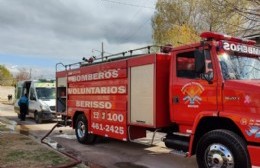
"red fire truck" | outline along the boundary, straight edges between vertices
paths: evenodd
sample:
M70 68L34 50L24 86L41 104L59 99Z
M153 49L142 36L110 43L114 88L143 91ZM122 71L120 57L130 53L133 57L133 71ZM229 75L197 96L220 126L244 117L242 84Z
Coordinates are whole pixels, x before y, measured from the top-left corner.
M74 128L78 141L82 143L91 144L95 142L97 136L109 137L125 141L129 141L146 136L146 130L167 133L163 139L165 145L189 157L196 154L198 167L247 168L253 166L260 166L260 57L260 48L256 47L254 41L229 36L212 32L201 33L202 41L198 43L176 47L164 46L159 53L133 54L134 49L127 52L131 53L126 56L126 52L121 52L122 56L115 55L107 56L101 59L87 59L83 62L78 63L79 66L75 68L76 64L66 65L62 71L57 70L64 64L57 64L56 80L57 92L57 114L62 114L65 122Z

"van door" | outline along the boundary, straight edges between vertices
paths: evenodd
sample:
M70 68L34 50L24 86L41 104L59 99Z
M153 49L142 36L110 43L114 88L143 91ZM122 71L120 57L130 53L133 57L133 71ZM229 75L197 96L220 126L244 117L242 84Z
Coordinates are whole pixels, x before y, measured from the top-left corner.
M30 89L29 98L29 111L28 109L29 113L29 116L34 118L34 114L37 110L37 98L35 93L35 89L31 87Z
M14 110L18 115L20 113L20 109L18 105L18 102L20 98L22 95L23 90L23 86L19 81L18 83L15 90L15 99Z

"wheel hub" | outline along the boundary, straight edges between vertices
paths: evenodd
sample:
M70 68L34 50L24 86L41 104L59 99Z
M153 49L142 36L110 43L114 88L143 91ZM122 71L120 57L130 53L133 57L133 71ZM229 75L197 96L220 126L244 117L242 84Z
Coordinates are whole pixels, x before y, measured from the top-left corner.
M85 133L85 124L84 123L80 121L78 124L77 131L80 138L84 137Z
M225 146L221 144L212 144L207 148L206 159L208 167L217 168L234 168L234 159L232 154L229 149Z
M213 154L212 160L214 164L219 165L223 165L223 157L222 159L221 155L217 154Z

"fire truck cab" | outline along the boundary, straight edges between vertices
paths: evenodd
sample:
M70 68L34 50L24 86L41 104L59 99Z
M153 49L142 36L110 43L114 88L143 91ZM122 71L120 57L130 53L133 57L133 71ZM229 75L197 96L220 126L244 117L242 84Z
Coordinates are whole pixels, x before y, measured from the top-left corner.
M128 141L146 136L146 130L158 131L167 133L163 140L166 146L186 156L196 154L199 167L221 167L248 168L253 165L260 166L260 161L258 157L260 152L260 49L254 46L255 42L212 32L205 32L200 35L204 39L198 43L174 47L167 46L161 48L161 52L133 55L133 50L129 50L130 56L125 56L126 52L120 53L124 56L113 55L100 59L86 61L79 63L77 68L71 68L77 64L66 65L63 71L56 71L57 93L56 104L58 113L63 115L64 123L74 127L78 142L90 144L94 143L97 135ZM59 63L56 67L63 65ZM148 46L148 51L152 47Z

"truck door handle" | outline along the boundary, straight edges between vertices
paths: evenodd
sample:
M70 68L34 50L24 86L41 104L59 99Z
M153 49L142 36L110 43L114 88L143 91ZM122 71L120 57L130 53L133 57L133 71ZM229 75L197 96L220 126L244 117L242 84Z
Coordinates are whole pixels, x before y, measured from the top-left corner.
M175 104L179 103L179 97L178 96L174 96L173 99L173 103Z

